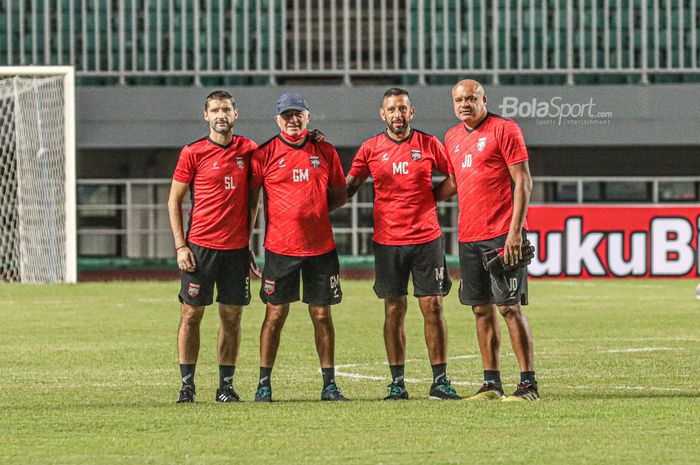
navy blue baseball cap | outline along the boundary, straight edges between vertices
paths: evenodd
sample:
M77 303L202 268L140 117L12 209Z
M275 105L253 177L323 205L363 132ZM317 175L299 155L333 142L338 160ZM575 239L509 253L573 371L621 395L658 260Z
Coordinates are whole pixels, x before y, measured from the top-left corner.
M279 97L276 104L276 115L279 115L284 112L291 109L301 111L308 110L308 105L304 98L300 94L293 92L288 92Z

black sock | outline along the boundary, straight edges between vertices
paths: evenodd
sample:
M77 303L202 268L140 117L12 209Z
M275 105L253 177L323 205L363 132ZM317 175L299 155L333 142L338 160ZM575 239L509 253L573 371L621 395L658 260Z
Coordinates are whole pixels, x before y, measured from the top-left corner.
M522 383L526 383L526 382L534 386L538 385L537 384L535 377L535 372L533 371L528 371L524 372L521 372L520 376L521 380L520 382Z
M261 386L266 386L270 387L271 385L271 377L272 367L260 367L260 375L258 388L263 387Z
M332 384L335 384L335 371L334 367L330 367L332 368L321 368L323 379L323 386L325 389L328 385Z
M432 365L433 379L433 385L438 384L438 383L442 378L446 378L446 369L447 363L442 363L444 364L438 364Z
M222 389L227 386L231 386L235 371L235 365L219 365L219 371L220 379L219 388Z
M404 376L404 369L405 365L401 364L402 365L390 365L390 369L392 378L392 383L393 383L402 387L405 387Z
M182 380L182 385L184 386L186 385L194 387L194 380L195 370L196 364L180 364L180 368Z
M483 372L484 378L484 382L490 382L496 385L500 385L502 384L500 376L500 371L490 370L484 370Z

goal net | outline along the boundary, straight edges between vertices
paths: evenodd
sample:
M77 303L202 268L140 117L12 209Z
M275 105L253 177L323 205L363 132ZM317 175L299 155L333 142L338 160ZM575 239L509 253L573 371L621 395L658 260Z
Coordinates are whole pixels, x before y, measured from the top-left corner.
M32 283L76 282L75 168L74 103L74 77L72 67L0 67L0 224L0 281Z

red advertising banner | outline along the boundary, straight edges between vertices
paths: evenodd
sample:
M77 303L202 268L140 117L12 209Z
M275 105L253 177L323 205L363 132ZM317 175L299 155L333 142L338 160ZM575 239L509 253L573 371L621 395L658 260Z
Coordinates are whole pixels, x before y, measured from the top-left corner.
M535 258L528 268L530 276L541 277L699 277L700 249L698 242L698 231L700 227L700 206L670 207L645 205L641 206L531 206L528 211L529 237L536 249Z

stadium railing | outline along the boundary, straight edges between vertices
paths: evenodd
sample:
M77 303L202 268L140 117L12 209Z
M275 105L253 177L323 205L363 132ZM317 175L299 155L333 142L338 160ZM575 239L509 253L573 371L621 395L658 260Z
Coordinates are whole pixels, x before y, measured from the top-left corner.
M78 254L82 264L91 263L88 259L104 257L134 260L155 259L173 259L173 246L166 205L171 179L78 179ZM532 198L532 205L660 205L700 205L700 176L684 177L535 177ZM344 256L359 257L371 255L373 188L364 185L358 194L346 205L332 214L332 221L339 253ZM439 219L447 238L448 254L457 255L456 229L458 213L457 202L453 199L438 205ZM258 253L262 250L264 225L261 214L253 234ZM184 205L185 213L190 205Z
M466 72L489 84L537 84L699 82L698 51L698 1L640 0L573 1L569 0L407 0L321 0L276 1L272 0L159 0L117 1L62 0L54 1L7 0L0 5L0 65L74 65L81 84L162 85L266 85L289 79L350 84L380 76L393 76L404 84L450 84L456 75Z

